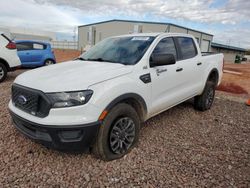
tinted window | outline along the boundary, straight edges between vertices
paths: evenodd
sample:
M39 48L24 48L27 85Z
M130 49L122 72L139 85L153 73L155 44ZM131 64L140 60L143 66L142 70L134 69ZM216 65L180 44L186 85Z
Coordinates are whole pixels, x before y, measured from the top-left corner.
M18 51L29 50L41 50L46 49L46 45L41 44L37 43L25 42L18 42L20 43L16 43L17 49Z
M182 37L177 37L177 42L180 48L181 56L182 54L182 59L188 59L196 56L197 53L195 45L192 38Z
M176 57L174 58L177 59L177 55L175 45L173 39L174 38L165 38L163 39L158 43L153 52L155 54L172 54Z
M22 42L20 43L16 43L17 49L19 51L28 50L32 50L33 48L33 44L32 43Z

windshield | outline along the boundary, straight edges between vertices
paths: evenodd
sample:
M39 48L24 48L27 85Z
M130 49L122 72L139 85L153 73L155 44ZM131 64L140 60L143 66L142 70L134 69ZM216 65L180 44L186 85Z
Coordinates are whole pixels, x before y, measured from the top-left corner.
M83 60L98 61L104 61L114 63L120 63L126 65L133 65L135 64L141 59L148 48L153 41L155 37L137 36L133 36L135 37L118 37L105 39L94 46L82 55L81 55L79 59Z

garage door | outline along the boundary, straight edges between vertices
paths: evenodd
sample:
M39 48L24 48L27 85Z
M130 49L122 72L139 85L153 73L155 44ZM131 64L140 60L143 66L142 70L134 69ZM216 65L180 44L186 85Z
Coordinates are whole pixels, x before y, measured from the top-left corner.
M210 41L206 40L202 40L201 47L201 52L208 52L209 50Z

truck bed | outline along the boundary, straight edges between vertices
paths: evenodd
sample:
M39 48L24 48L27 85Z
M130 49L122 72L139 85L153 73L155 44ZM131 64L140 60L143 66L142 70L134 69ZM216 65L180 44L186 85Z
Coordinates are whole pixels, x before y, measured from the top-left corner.
M202 56L206 56L218 54L217 52L201 52L201 53Z

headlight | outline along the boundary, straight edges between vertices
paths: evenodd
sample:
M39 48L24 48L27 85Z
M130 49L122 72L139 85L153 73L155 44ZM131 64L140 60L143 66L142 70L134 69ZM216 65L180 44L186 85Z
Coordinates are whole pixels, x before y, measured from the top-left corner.
M70 92L50 93L46 94L50 99L52 103L52 107L55 108L70 107L75 106L82 105L87 103L91 97L93 93L93 91L91 90L86 90L82 91Z

